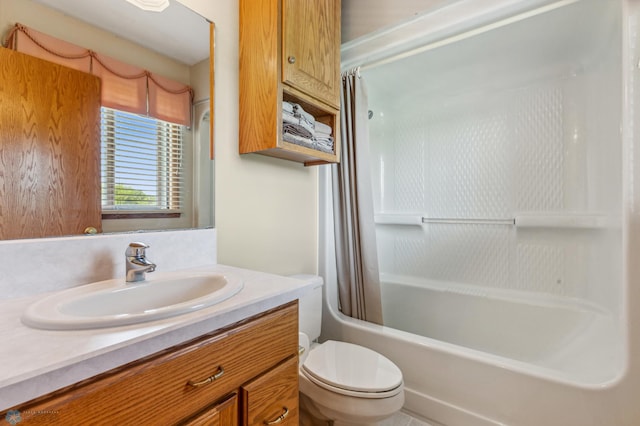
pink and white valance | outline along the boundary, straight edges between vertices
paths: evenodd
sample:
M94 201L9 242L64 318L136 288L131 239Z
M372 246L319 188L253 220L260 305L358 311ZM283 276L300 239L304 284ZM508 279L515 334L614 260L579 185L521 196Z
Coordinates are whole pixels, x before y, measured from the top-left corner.
M102 81L102 106L149 116L162 120L184 125L191 126L191 106L193 98L193 90L189 86L107 56L103 55L56 38L20 24L16 24L6 38L5 47L98 76Z

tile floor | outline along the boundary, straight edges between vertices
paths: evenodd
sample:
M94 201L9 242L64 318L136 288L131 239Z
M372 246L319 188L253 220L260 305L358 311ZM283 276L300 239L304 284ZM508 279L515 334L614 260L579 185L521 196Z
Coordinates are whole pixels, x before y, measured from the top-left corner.
M406 413L402 412L395 413L395 415L388 419L379 423L378 426L437 426L417 419ZM300 422L300 426L329 426L329 423L317 420L313 420L301 412Z
M403 412L399 412L390 418L382 422L381 422L379 426L433 426L429 423L427 423L417 419L408 414Z

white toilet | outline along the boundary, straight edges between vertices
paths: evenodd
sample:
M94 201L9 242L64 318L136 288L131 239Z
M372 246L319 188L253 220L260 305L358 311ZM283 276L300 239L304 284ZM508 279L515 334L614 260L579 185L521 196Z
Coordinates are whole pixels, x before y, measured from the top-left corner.
M313 343L320 335L322 311L322 291L323 281L321 277L297 274L296 278L314 281L314 288L310 294L300 299L299 312L300 345L305 349L300 359L299 380L301 425L318 425L331 421L335 425L374 425L399 411L404 403L404 390L402 374L399 368L387 358L370 349L350 343L334 341L327 341L321 344Z

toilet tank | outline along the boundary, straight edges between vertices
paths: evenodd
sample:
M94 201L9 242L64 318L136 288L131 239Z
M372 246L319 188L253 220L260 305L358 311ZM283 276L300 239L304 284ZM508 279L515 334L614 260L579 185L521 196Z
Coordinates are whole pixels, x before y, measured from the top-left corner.
M322 312L322 296L323 278L319 276L301 274L303 275L294 275L290 277L307 281L313 283L312 290L304 296L299 299L299 332L305 333L311 342L319 338L321 332Z

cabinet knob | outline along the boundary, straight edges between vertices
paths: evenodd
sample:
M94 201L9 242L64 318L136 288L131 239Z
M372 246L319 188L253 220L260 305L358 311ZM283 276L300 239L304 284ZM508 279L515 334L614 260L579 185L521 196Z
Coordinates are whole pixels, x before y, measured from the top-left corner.
M295 56L289 56L288 58L288 62L289 64L293 64L297 61L296 60Z

